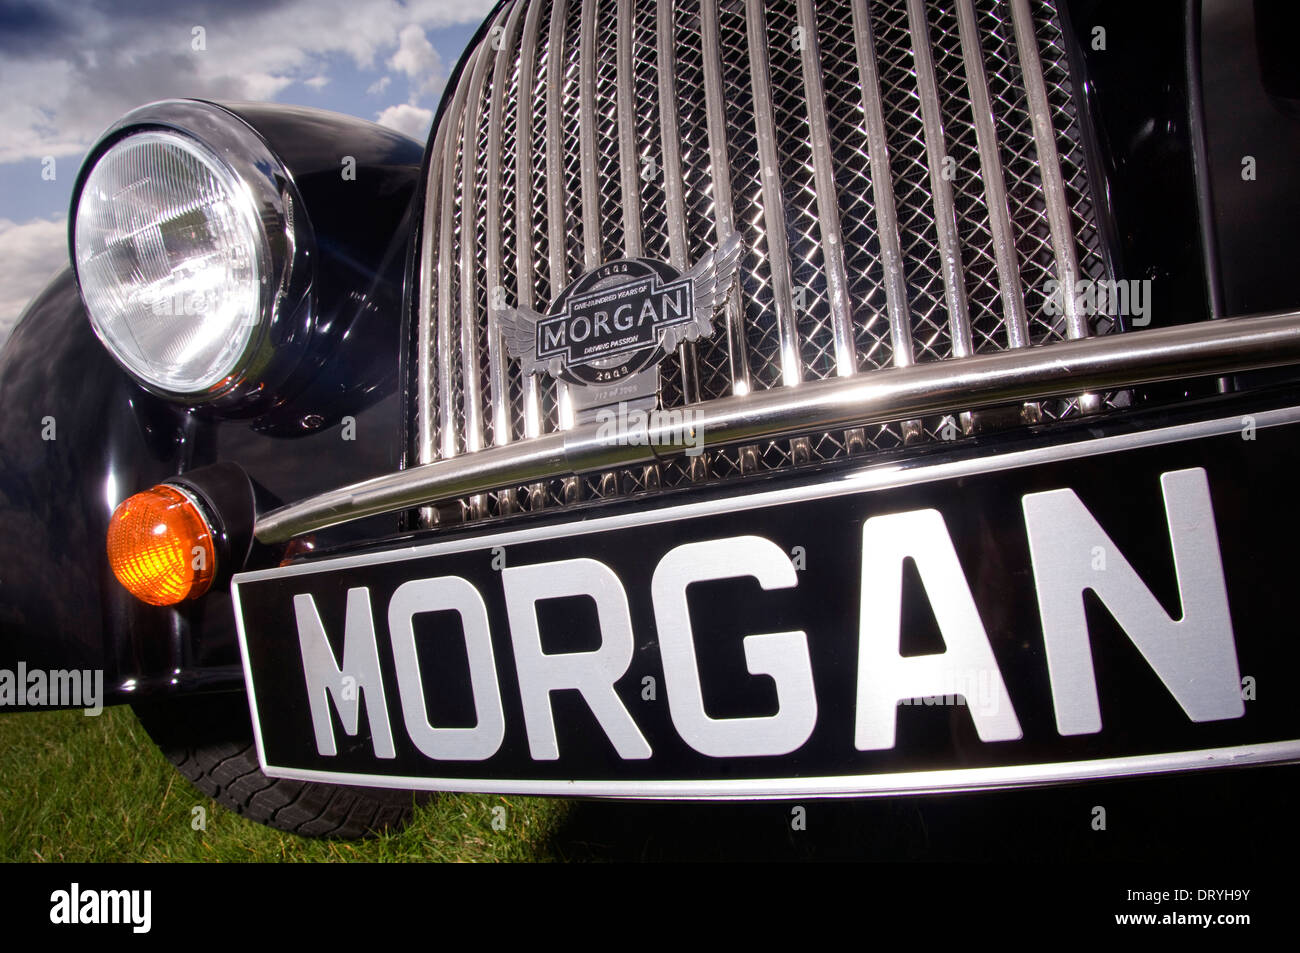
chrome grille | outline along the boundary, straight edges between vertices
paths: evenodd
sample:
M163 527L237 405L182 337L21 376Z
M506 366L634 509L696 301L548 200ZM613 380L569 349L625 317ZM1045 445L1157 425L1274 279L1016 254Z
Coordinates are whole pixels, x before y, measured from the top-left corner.
M851 0L847 2L520 0L500 8L483 43L470 53L435 135L425 218L412 457L421 464L558 430L572 421L563 384L523 378L506 354L489 305L492 300L544 310L567 284L602 261L641 255L686 267L736 228L746 243L737 322L662 362L661 399L666 407L809 381L1054 341L1110 329L1043 312L1047 281L1060 276L1104 277L1059 20L1051 0ZM797 464L937 437L943 420L907 421L709 452L702 461L673 460L613 473L544 481L424 511L427 519L472 518ZM1078 413L1079 400L1053 399L1030 407L1050 419ZM1029 104L1039 94L1049 123L1035 129Z

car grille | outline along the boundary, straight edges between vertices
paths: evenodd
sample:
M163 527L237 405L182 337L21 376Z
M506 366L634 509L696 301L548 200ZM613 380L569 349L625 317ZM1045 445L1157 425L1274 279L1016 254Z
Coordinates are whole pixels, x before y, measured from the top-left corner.
M425 213L420 305L414 348L411 463L426 463L552 432L570 423L566 396L553 380L524 379L507 355L490 306L525 306L543 312L567 284L601 262L644 256L686 268L735 229L744 239L739 319L661 363L661 405L684 406L734 394L1107 332L1107 319L1046 313L1051 279L1105 277L1058 13L1049 0L891 0L773 3L704 0L660 4L627 0L523 0L502 5L479 46L470 51L435 132ZM962 415L773 440L611 472L545 480L422 510L425 520L454 521L718 479L954 436L981 427L981 416ZM1099 398L1083 395L1014 407L1013 420L1055 419L1095 408ZM1046 123L1036 130L1032 115L1036 94Z

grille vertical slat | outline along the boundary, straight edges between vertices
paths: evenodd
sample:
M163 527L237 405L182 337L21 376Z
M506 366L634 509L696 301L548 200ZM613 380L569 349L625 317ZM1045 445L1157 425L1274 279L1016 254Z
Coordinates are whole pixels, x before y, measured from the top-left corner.
M1000 149L1000 158L1007 186L1014 243L1025 296L1030 343L1041 344L1067 339L1061 319L1044 314L1042 293L1055 268L1045 204L1040 199L1042 187L1027 100L1021 78L1013 28L1006 17L1004 0L976 0L977 17L981 32L986 73Z
M686 217L687 261L693 263L717 246L715 204L713 200L714 165L711 155L705 73L705 57L701 5L695 0L685 0L676 4L674 12L674 33L677 39L675 55L675 84L678 91L678 126ZM727 333L720 318L715 334L694 341L694 364L698 371L698 385L701 396L730 393L733 372Z
M500 48L494 58L490 103L487 158L486 231L486 284L488 296L488 351L490 386L493 397L493 442L499 446L513 440L512 404L506 355L499 320L499 309L504 307L507 288L505 284L503 238L506 229L502 214L502 197L505 185L502 168L508 156L504 130L508 105L506 87L509 80L524 7L517 3L511 10L500 36Z
M560 294L568 281L564 169L562 104L565 58L565 31L568 5L567 0L553 0L549 25L547 80L545 104L547 131L545 151L548 257L551 300ZM561 429L572 426L574 418L568 385L560 381L556 386L557 412Z
M484 45L479 51L473 66L463 127L460 185L462 233L460 247L460 300L459 321L462 388L464 407L463 419L465 451L474 453L485 446L483 410L486 396L481 389L478 332L481 318L486 319L486 310L478 308L478 245L477 236L478 210L484 206L478 199L478 137L481 124L483 96L492 50L491 45Z
M617 9L614 0L598 0L594 27L596 135L596 167L601 219L601 261L615 260L625 256L621 137L619 129L619 95L616 57L610 55L605 48L618 33Z
M420 319L416 329L416 361L415 458L418 463L428 463L436 458L438 434L438 375L432 373L437 322L429 319L435 309L433 273L438 259L440 223L440 197L438 182L431 182L422 220L420 283L418 303ZM449 124L441 124L436 134L433 145L431 167L439 167Z
M914 359L918 362L951 358L943 296L943 282L933 222L933 202L929 187L930 175L915 77L910 33L905 4L901 0L875 1L870 7L873 20L876 58L880 71L881 100L889 146L893 191L897 205L904 274L908 287L908 303Z
M1039 58L1051 108L1051 124L1058 134L1058 154L1067 201L1071 213L1070 230L1077 244L1080 278L1096 278L1104 276L1106 268L1091 199L1080 141L1079 118L1075 107L1062 27L1052 0L1033 0L1031 8L1040 50ZM1094 320L1093 334L1109 328L1109 319L1099 315Z
M600 263L602 255L602 242L597 159L596 130L596 0L582 0L581 27L579 44L580 68L580 137L581 197L584 270L590 270Z
M800 45L803 80L807 93L807 104L812 144L817 207L832 332L836 372L838 376L850 376L856 372L856 358L849 300L831 143L825 111L826 96L822 81L822 60L813 0L798 0L798 24L803 31Z
M525 377L505 353L499 309L517 306L545 313L578 275L618 257L650 257L685 269L735 231L745 244L738 285L715 334L680 349L660 365L660 406L673 407L807 381L1054 341L1109 328L1104 319L1056 318L1044 307L1048 280L1104 274L1055 0L515 0L500 9L485 40L469 56L434 136L422 244L411 456L420 463L555 432L574 424L573 394L553 379ZM902 444L941 433L941 418L780 439L611 473L548 480L421 512L429 519L470 518L665 487ZM1096 407L1098 398L1042 401L1042 414L1051 419Z
M1087 317L1079 310L1074 291L1080 276L1069 205L1062 176L1055 131L1050 118L1051 105L1044 80L1035 24L1027 0L1009 0L1020 63L1037 149L1058 280L1063 290L1062 303L1068 337L1073 340L1087 337L1090 332ZM1083 394L1078 399L1080 409L1090 414L1100 408L1100 398L1094 394Z
M616 106L621 205L623 212L623 256L630 258L643 257L642 223L640 193L640 166L637 147L636 91L633 55L636 24L633 0L617 0L615 25L617 33L615 56ZM659 485L659 469L651 464L640 471L640 482L643 487ZM629 482L637 479L629 473Z
M794 300L795 330L802 380L824 379L835 375L835 346L827 288L827 269L822 253L822 224L819 217L814 151L801 49L814 39L799 25L797 3L791 0L780 3L764 3L772 111L776 133L776 152Z
M513 199L516 225L516 264L517 298L520 305L535 310L538 306L535 292L536 266L534 239L534 225L536 214L533 203L535 181L533 164L534 150L534 94L542 3L527 4L524 32L520 44L519 91L515 102L517 130L515 180ZM525 437L536 437L542 432L542 394L538 378L530 374L524 382Z
M642 257L642 251L639 176L636 142L636 124L634 102L633 39L635 23L632 0L618 0L617 11L616 65L617 77L617 103L621 189L624 221L624 249L627 257Z
M961 243L958 234L951 178L944 168L951 161L945 140L930 40L928 17L923 0L908 0L907 8L929 172L940 267L948 316L949 339L953 358L967 357L974 353L969 312L963 271Z
M874 31L866 0L852 0L851 8L857 66L861 89L863 117L876 219L876 228L889 323L892 364L904 368L915 363L905 267L901 247L888 141L883 116L881 86L876 56ZM922 425L918 419L902 423L904 438L914 439L921 433Z
M1009 0L1020 63L1037 152L1058 280L1067 288L1074 289L1079 273L1076 251L1069 223L1069 211L1062 179L1054 129L1050 124L1050 105L1043 76L1035 30L1027 0ZM1066 294L1063 302L1068 336L1073 339L1085 337L1089 334L1085 316L1078 311L1072 294Z
M458 191L454 185L458 180L459 151L452 146L464 122L463 109L468 86L459 83L453 101L453 115L456 119L449 128L442 158L442 176L439 185L440 211L440 230L438 261L436 357L438 384L440 456L444 458L454 457L459 453L456 385L459 377L459 365L455 360L453 260L456 256L457 227L458 219L456 212Z
M956 0L965 69L980 157L980 167L995 252L1000 294L1004 314L1007 348L1016 348L1029 346L1028 323L1014 243L992 109L984 68L973 0Z
M773 305L775 309L782 383L786 386L797 386L803 377L796 331L793 291L783 198L780 178L775 123L772 110L772 95L766 17L762 0L746 0L746 20L748 32L750 75L753 94L753 110L759 157L763 212L773 288Z
M676 80L676 54L672 3L658 3L656 10L656 46L658 70L658 100L663 156L662 174L667 203L667 230L669 246L669 262L679 270L684 270L689 265L686 235L686 214L682 176Z
M736 230L733 206L726 123L717 0L700 0L704 85L715 231L719 243ZM746 395L751 388L744 322L744 310L740 303L740 289L737 285L732 292L732 300L727 312L727 346L732 394Z
M680 271L689 267L689 257L679 124L676 76L676 43L672 2L658 3L656 11L656 46L658 70L658 99L663 159L662 173L667 203L667 228L669 244L669 262ZM685 343L680 349L678 361L681 378L682 399L687 403L699 402L700 396L697 362L694 343Z

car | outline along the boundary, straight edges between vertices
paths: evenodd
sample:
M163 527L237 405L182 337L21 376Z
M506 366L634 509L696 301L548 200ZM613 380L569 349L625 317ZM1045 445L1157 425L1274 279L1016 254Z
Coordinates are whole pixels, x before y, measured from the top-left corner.
M1285 3L1113 3L1106 0L504 0L484 22L452 75L425 145L358 119L294 106L173 100L144 105L119 119L88 152L73 193L68 267L28 307L0 360L0 704L12 709L127 703L180 772L218 801L254 820L307 836L354 837L405 820L418 792L463 791L649 799L864 797L1026 786L1297 761L1300 726L1283 684L1300 661L1290 627L1300 438L1300 295L1296 289L1300 68L1285 46L1297 16Z

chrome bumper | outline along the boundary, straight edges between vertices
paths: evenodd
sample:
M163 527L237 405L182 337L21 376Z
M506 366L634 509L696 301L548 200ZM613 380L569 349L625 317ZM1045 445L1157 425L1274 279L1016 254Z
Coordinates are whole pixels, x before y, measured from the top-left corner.
M1300 310L1267 315L1243 317L1012 350L940 362L883 369L868 375L830 379L715 400L700 406L694 420L705 450L762 438L865 425L1082 393L1122 389L1156 382L1236 373L1300 363ZM538 480L650 462L685 451L678 434L648 421L641 434L621 433L619 442L612 442L595 423L410 468L321 494L260 515L255 530L258 541L273 543L357 519Z

